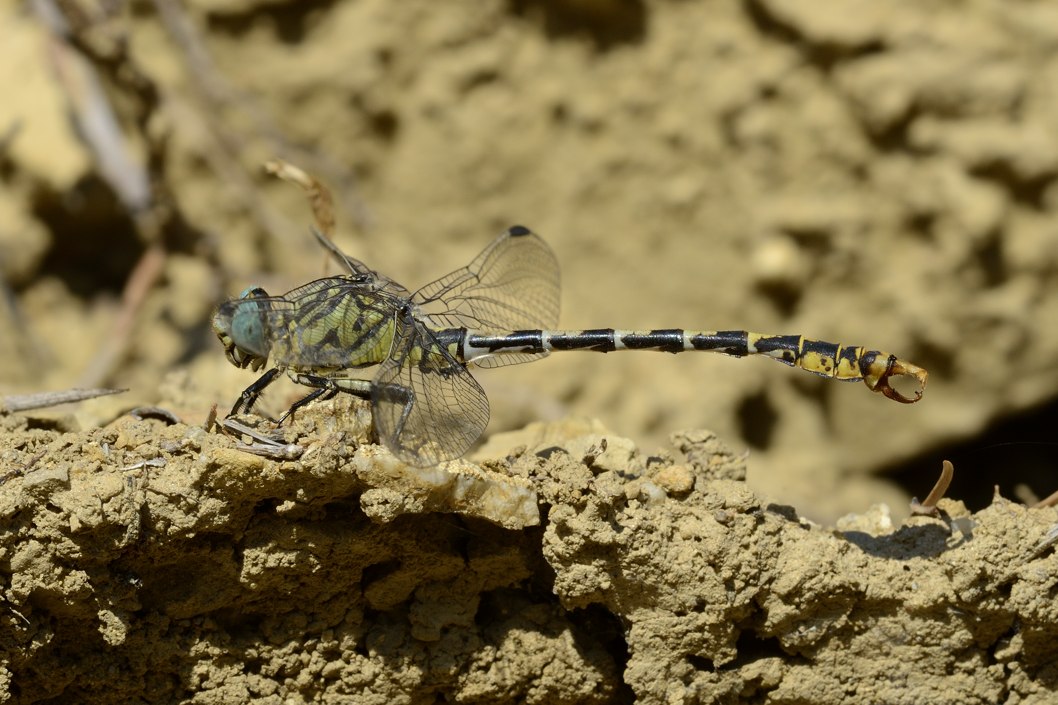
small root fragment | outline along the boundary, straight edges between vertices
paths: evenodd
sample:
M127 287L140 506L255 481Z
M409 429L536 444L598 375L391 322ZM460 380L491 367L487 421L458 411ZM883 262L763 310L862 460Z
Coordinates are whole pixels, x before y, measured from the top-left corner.
M318 180L301 169L281 159L273 159L266 162L264 166L266 172L284 180L302 187L306 192L310 202L316 224L320 231L329 238L333 236L335 225L333 198L328 188Z
M920 502L914 497L911 502L911 514L917 516L931 516L935 517L939 515L938 502L943 498L949 487L953 478L954 470L953 464L947 460L943 460L941 474L934 486L924 501Z
M138 420L153 419L162 421L169 425L174 425L182 422L180 418L173 412L157 406L142 406L129 410L127 413Z
M1032 505L1032 508L1046 508L1058 505L1058 491L1055 492Z

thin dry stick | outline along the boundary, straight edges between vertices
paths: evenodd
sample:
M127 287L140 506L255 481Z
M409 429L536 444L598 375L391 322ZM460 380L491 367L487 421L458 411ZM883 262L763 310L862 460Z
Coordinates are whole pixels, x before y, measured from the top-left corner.
M81 377L79 384L85 386L96 386L111 375L117 363L124 355L130 343L132 331L140 310L148 294L162 274L167 255L160 245L156 244L147 249L134 268L127 281L123 292L121 309L114 323L112 330L103 347L95 357Z
M241 97L234 95L235 91L225 82L216 68L191 18L186 12L182 0L154 0L153 4L165 29L182 50L190 68L190 77L210 100L220 104Z
M329 189L314 177L297 167L279 158L267 161L264 166L266 172L284 180L302 187L307 193L316 224L322 235L333 242L333 235L335 228L335 221L333 199ZM328 253L324 253L324 272L329 260Z
M297 460L304 452L304 448L296 444L284 444L233 419L227 418L220 422L221 429L229 433L234 433L248 436L258 442L238 446L239 450L264 457L279 460Z
M47 453L46 449L37 453L26 462L23 466L12 469L0 476L0 485L4 485L7 481L26 474L30 472Z
M83 386L96 386L109 377L127 349L133 326L148 292L158 280L166 259L161 240L165 226L173 221L176 205L167 185L165 167L166 142L164 133L151 128L151 120L161 112L162 95L158 86L133 59L128 50L127 35L108 26L106 13L90 14L74 0L33 0L41 20L63 41L58 44L75 48L80 56L67 51L67 65L85 64L77 78L64 84L75 112L85 121L103 123L104 129L85 132L87 140L108 180L118 193L134 221L142 239L150 245L130 275L123 293L122 309L103 348L89 365L80 382ZM116 114L100 84L104 77L113 83L127 101L136 128L146 141L147 157L143 164L127 153Z
M236 156L247 152L246 140L242 134L234 130L219 117L229 108L238 110L252 122L254 133L265 138L275 153L288 156L308 165L314 171L324 173L332 183L337 183L343 196L342 205L360 232L366 230L370 223L370 214L358 193L355 177L351 170L325 155L300 148L289 140L264 107L252 95L233 86L216 67L195 23L181 0L152 0L164 27L186 57L189 76L201 95L206 107L201 112L213 139L222 146L234 162Z
M106 388L88 389L74 389L55 392L44 392L0 397L0 409L7 412L16 412L51 407L63 404L77 402L99 397L121 393L128 389L110 389Z
M224 185L232 190L235 199L268 236L275 241L282 241L295 228L295 224L273 208L255 181L250 178L238 160L238 155L242 153L223 132L206 110L197 109L192 103L182 100L177 96L167 101L167 107L175 122L182 125L185 132L196 136L193 147Z
M953 464L947 460L943 460L941 474L933 488L924 501L920 502L915 498L912 499L911 506L911 513L914 515L923 515L934 516L938 515L937 504L943 498L950 485L953 478L954 470Z
M265 163L264 167L266 172L282 179L300 186L307 192L317 226L326 237L332 238L335 226L335 220L332 195L328 189L318 180L301 169L281 159L272 159Z
M98 69L84 56L96 47L85 39L93 20L85 15L73 3L50 0L35 0L34 5L39 17L52 33L51 52L59 82L63 89L80 134L94 157L100 173L130 213L141 213L151 205L152 191L147 169L130 151L118 117L106 93ZM70 49L75 44L79 51Z
M1058 506L1058 491L1056 491L1033 505L1032 508L1043 508Z
M197 133L196 150L220 180L234 192L234 196L269 237L280 242L291 230L292 224L274 210L262 195L261 190L239 162L249 148L243 134L234 129L224 119L226 105L241 103L241 99L223 79L211 60L192 20L186 12L182 0L154 0L154 5L163 24L172 39L178 44L186 58L192 83L199 91L188 100L183 100L179 95L171 96L166 105L175 123L183 125L188 134ZM264 111L251 105L245 111L253 120Z

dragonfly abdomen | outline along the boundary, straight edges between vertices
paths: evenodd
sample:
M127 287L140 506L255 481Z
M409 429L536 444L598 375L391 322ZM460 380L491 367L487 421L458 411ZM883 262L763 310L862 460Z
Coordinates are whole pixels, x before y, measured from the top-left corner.
M736 356L743 356L756 353L749 339L756 334L743 331L725 331L701 332L678 329L658 329L642 331L606 328L575 331L541 330L527 330L495 333L467 332L462 355L469 360L486 355L505 353L541 353L553 351L578 350L607 353L622 350L653 350L672 353L697 350L720 352Z
M742 331L690 331L681 329L625 330L607 328L576 331L529 330L492 333L466 331L459 354L466 361L487 356L510 354L539 354L553 351L572 350L611 352L622 350L651 350L673 353L689 351L717 352L733 356L763 355L795 367L829 378L848 381L864 381L869 388L897 401L910 402L917 401L920 391L912 398L906 397L890 387L888 381L891 376L912 376L923 386L926 379L926 371L887 353L858 346L848 346L805 338L799 335L773 335Z
M686 332L678 329L669 329L645 331L629 331L613 329L589 329L577 331L527 330L497 333L483 333L468 331L462 350L463 358L469 360L488 355L507 353L521 353L538 354L553 351L580 350L606 353L628 349L647 350L651 349L674 353L689 350Z

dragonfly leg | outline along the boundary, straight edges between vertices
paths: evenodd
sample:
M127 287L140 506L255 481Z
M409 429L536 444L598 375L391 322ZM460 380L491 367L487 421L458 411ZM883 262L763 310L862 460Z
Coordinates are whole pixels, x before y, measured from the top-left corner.
M373 397L375 402L387 402L401 407L400 417L394 425L393 438L400 438L413 407L414 399L414 394L412 390L402 385L389 383L391 384L376 384Z
M370 380L336 378L331 380L337 390L338 391L347 393L358 398L371 401L374 385Z
M263 392L275 379L279 372L279 368L273 368L266 372L258 379L243 391L228 415L233 416L242 413L248 413Z
M371 400L371 382L366 380L329 378L324 376L300 373L292 376L293 380L299 384L315 388L312 392L295 402L277 421L277 425L281 425L284 421L298 410L318 399L331 399L340 392L345 392L362 399Z
M302 398L293 403L287 411L279 417L276 423L277 426L281 425L298 410L320 398L327 399L333 398L338 392L336 388L325 386L321 386Z

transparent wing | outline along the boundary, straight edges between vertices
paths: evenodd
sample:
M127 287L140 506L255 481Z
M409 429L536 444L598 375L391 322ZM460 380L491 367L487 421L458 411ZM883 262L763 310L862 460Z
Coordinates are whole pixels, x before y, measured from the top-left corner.
M489 420L489 406L484 392L463 365L449 354L429 330L414 320L408 312L395 317L395 335L393 348L376 375L372 392L374 421L381 441L404 462L421 467L429 466L462 456L481 435Z
M536 234L521 226L514 226L498 237L468 265L422 287L414 294L413 301L421 305L435 325L453 328L462 327L484 331L495 331L556 328L558 323L560 303L560 287L558 263L549 246Z
M410 292L404 287L388 277L373 270L359 260L344 253L327 237L317 227L311 227L311 232L317 241L339 264L347 269L352 277L365 286L370 286L376 289L383 289L395 295L410 296Z

